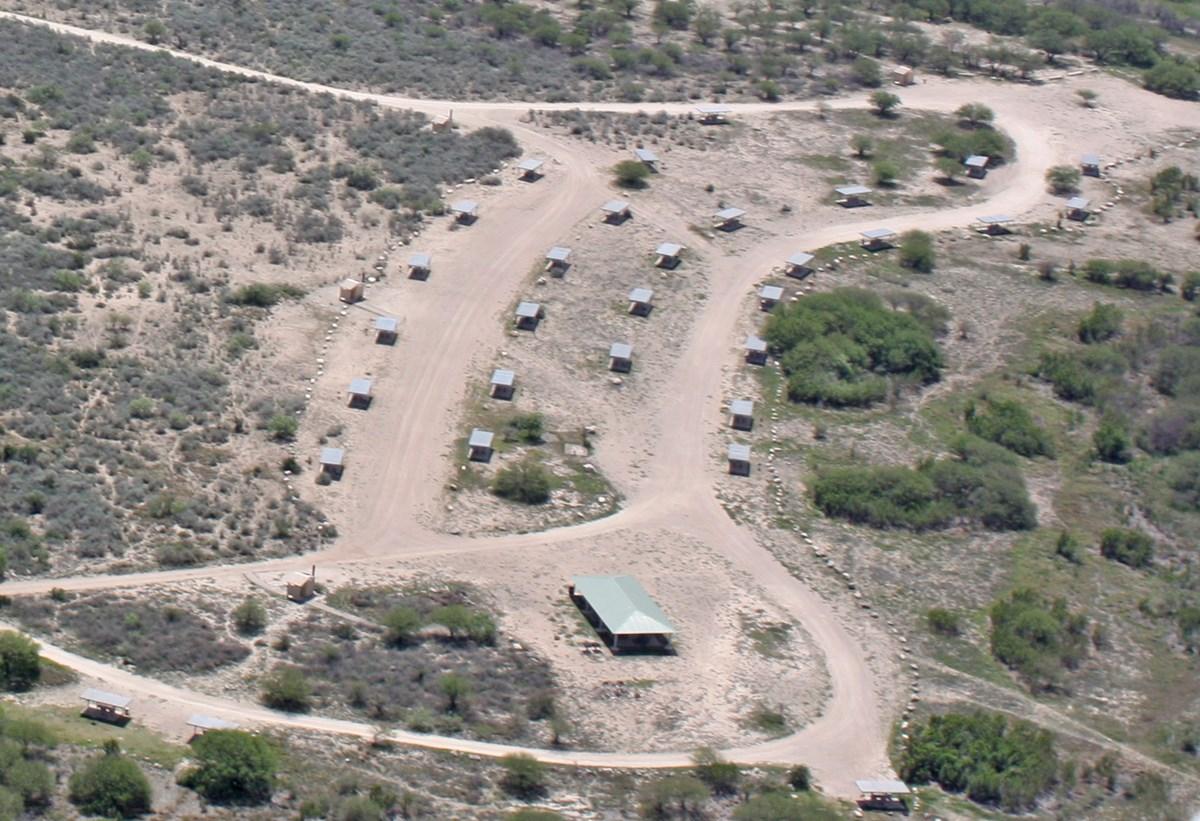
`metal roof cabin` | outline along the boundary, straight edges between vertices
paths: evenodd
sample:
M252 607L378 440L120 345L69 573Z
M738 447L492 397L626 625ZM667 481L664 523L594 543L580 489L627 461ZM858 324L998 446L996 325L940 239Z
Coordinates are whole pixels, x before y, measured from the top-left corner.
M702 104L696 106L695 109L699 115L699 122L704 125L713 125L724 124L728 122L727 115L731 114L732 110L729 106L718 104Z
M753 411L753 401L741 399L732 401L729 406L730 420L731 425L734 429L748 431L752 430L754 422Z
M745 216L746 212L741 209L733 207L727 207L716 212L713 216L713 228L717 230L728 231L732 231L742 227L741 218Z
M878 228L861 232L862 240L860 244L865 249L869 251L877 251L887 249L893 247L892 241L896 235L893 230L885 228Z
M192 728L192 734L191 738L194 739L199 736L210 730L231 730L238 729L239 725L222 719L202 714L192 714L187 721L187 725Z
M1084 222L1090 217L1090 202L1087 198L1081 197L1073 197L1066 203L1067 211L1067 218L1074 221Z
M632 364L632 346L627 343L618 343L611 344L609 352L609 369L614 372L627 373L631 370Z
M604 221L613 224L620 224L631 217L630 202L620 199L614 199L605 203L601 208Z
M870 202L864 197L872 192L871 188L862 185L848 184L841 186L835 187L835 193L838 195L837 204L845 208L849 208L869 206Z
M746 354L746 360L749 364L760 365L765 365L767 361L768 350L768 346L766 342L755 335L749 335L746 339L744 346Z
M517 329L535 331L540 321L545 315L543 308L539 303L533 302L522 301L518 305L515 311L515 320Z
M515 390L515 374L512 370L502 369L495 369L492 374L490 381L490 396L497 399L508 400L512 400Z
M685 247L682 244L666 242L658 245L655 252L658 258L656 262L656 267L668 269L673 269L677 267L680 262L680 256Z
M477 428L472 430L468 440L468 457L469 461L489 462L493 453L494 434L492 432Z
M1101 177L1101 172L1102 160L1097 154L1086 154L1082 156L1080 163L1081 172L1084 176Z
M558 246L551 247L545 257L546 263L545 270L555 276L562 276L570 266L571 249L566 247Z
M529 158L520 162L517 167L521 172L520 179L529 182L533 182L542 178L543 174L541 170L545 162L541 159Z
M732 475L746 476L750 475L751 469L750 461L751 453L751 449L749 445L737 443L731 443L728 447L727 453L728 461L728 472Z
M350 407L365 409L369 408L372 401L372 387L373 383L370 378L360 377L352 380L348 390Z
M580 609L614 653L627 649L669 651L671 638L676 632L674 626L637 581L632 576L574 576L568 589L571 599Z
M976 218L982 225L981 231L989 235L999 235L1011 233L1010 229L1006 226L1012 222L1012 218L1007 215L998 214L981 216Z
M652 298L653 300L653 290L646 288L634 288L629 292L628 299L630 303L629 313L638 316L647 317L653 309Z
M659 159L653 151L645 148L635 148L633 153L636 159L648 168L652 172L657 172L657 166Z
M427 279L431 271L432 255L425 252L415 252L410 255L408 262L408 275L410 279L414 279L423 280Z
M339 285L339 301L349 304L353 304L361 301L364 297L364 285L362 281L348 278L341 281Z
M804 252L796 252L789 256L785 262L785 272L787 276L799 279L801 279L812 273L812 268L809 264L815 259L814 255Z
M374 324L374 328L376 332L376 343L381 344L390 345L394 344L397 338L398 330L398 322L396 318L389 316L381 316L376 318Z
M323 447L320 453L320 464L321 472L328 475L333 478L340 478L344 470L345 454L343 448L327 447Z
M900 65L892 70L893 82L898 85L905 86L909 86L915 84L915 72L912 67Z
M768 285L763 285L758 292L761 310L768 312L774 308L782 298L784 293L782 288L778 286Z
M479 211L479 206L477 202L469 199L465 199L451 203L448 210L455 219L457 223L464 224L470 224L477 220Z
M986 177L990 161L989 157L982 155L972 155L967 157L963 164L967 169L968 176L978 179L982 179Z
M865 780L856 780L855 784L860 793L860 797L856 801L857 805L864 810L894 811L907 812L908 809L904 799L911 794L910 788L902 781L891 779L869 779Z
M80 698L86 702L82 715L91 719L119 725L127 724L131 719L130 707L133 697L92 688L87 688L81 694Z

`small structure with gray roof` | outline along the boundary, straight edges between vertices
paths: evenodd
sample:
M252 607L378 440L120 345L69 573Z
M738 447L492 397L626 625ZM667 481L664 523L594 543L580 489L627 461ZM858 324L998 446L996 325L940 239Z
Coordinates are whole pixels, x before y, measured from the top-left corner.
M652 650L670 652L671 638L677 631L654 601L632 576L617 576L578 576L573 578L568 588L569 596L614 653L633 650L641 651Z
M82 692L80 697L86 702L82 715L88 718L122 726L128 723L131 719L130 708L132 697L92 688L87 688Z
M479 206L477 202L467 199L452 202L448 210L457 223L468 225L473 223L478 219L479 211Z
M469 461L489 462L493 453L494 434L492 432L476 428L470 433L467 444Z
M634 288L629 293L628 297L630 304L629 313L636 316L647 317L653 309L652 298L653 300L653 290L646 288Z
M893 241L896 235L893 230L886 228L878 228L861 232L862 239L860 245L865 249L872 252L894 248Z
M343 473L345 464L345 456L343 448L329 447L322 447L320 454L320 468L322 473L334 479L340 479Z
M517 307L515 313L515 324L518 329L523 330L536 331L539 323L545 316L544 310L539 303L522 301Z
M620 224L631 218L631 211L629 202L621 199L614 199L605 203L601 208L604 221L611 224Z
M203 714L192 714L187 721L187 725L192 728L192 740L210 730L233 730L238 729L239 725L219 718Z
M515 374L512 370L502 369L495 369L492 374L490 382L490 394L493 398L505 400L512 400L515 390Z
M980 216L976 218L981 225L980 230L984 233L995 236L1012 233L1008 226L1013 220L1010 216L1001 214Z
M655 153L649 149L645 148L634 148L634 157L639 161L649 170L653 173L657 173L659 159Z
M1082 222L1087 220L1091 214L1090 209L1090 201L1086 198L1077 196L1070 199L1066 204L1067 210L1067 218L1074 221Z
M348 389L349 397L349 406L354 408L365 409L369 408L372 401L372 379L363 377L353 379Z
M571 249L566 247L558 246L551 247L545 257L546 263L545 270L555 276L563 276L570 266Z
M747 213L742 209L731 207L727 207L720 210L713 215L713 229L728 232L734 231L742 227L742 219Z
M863 207L871 204L866 198L866 195L872 193L872 189L865 186L853 184L846 184L835 188L835 193L838 195L837 204L845 208Z
M677 267L681 260L681 254L685 246L675 243L666 242L661 244L654 250L658 258L656 262L657 267L668 269L673 269Z
M751 463L750 465L751 451L750 446L746 444L736 443L731 443L728 447L727 455L728 457L728 472L732 475L745 476L749 476L751 472Z
M739 430L749 431L753 429L754 422L753 409L753 401L741 399L732 401L729 406L730 418L730 423L733 428Z
M910 788L902 781L891 779L866 779L854 781L860 795L856 802L860 809L891 812L895 811L907 814L908 808L905 800L911 793Z
M963 164L967 169L967 176L978 179L982 179L986 177L990 161L989 157L982 155L972 155L967 157Z
M696 110L699 115L699 122L704 125L713 125L724 124L728 122L727 116L733 111L729 106L718 104L702 104L696 106Z
M392 345L396 342L398 334L398 320L390 316L381 316L376 318L374 324L374 328L376 332L376 344Z
M542 171L544 164L544 160L533 158L527 158L518 163L517 167L520 172L519 180L530 182L535 182L541 179L544 175Z
M1101 172L1102 160L1098 155L1092 154L1084 154L1081 159L1080 168L1082 175L1101 178Z
M432 259L431 254L424 252L414 252L409 256L408 265L408 275L409 279L425 280L430 276Z
M779 302L783 297L783 290L780 286L765 285L760 288L758 293L761 311L770 312Z
M787 276L799 279L803 279L812 273L812 269L811 264L814 259L814 255L804 252L797 252L789 256L785 262L785 272Z
M768 346L766 342L755 335L749 335L746 339L744 347L746 359L747 363L755 365L766 365L768 356Z
M614 372L627 373L631 370L632 364L632 346L627 343L616 342L610 346L609 357L609 369Z

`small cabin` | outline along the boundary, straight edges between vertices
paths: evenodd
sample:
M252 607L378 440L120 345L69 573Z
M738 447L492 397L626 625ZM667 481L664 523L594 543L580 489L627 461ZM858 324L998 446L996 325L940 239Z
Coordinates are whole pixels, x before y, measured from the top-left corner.
M566 247L556 246L548 250L545 259L545 270L552 275L560 277L564 275L570 266L571 249Z
M751 472L751 449L748 444L733 443L728 446L727 456L728 458L728 470L729 474L739 476L749 476Z
M430 125L431 130L435 133L441 133L448 132L453 129L453 114L451 110L447 115L438 115L432 118Z
M372 400L372 389L373 383L371 379L363 377L352 379L348 389L349 399L349 406L353 408L366 409L370 407Z
M344 470L344 451L342 448L326 447L321 449L320 458L320 469L322 473L334 479L340 479Z
M1008 227L1012 222L1012 218L1007 215L996 214L977 217L977 221L981 224L980 231L985 234L992 236L997 236L1009 234L1012 230Z
M982 179L986 177L990 161L989 157L981 155L972 155L967 157L964 163L969 177L977 179Z
M697 113L699 123L703 125L719 125L728 123L728 116L732 113L732 109L728 106L717 104L702 104L695 107Z
M397 339L398 333L398 322L396 318L388 316L382 316L375 318L374 327L376 334L376 344L390 345L394 345Z
M915 70L911 67L902 65L893 69L891 74L893 82L897 85L904 86L910 86L915 84Z
M760 309L765 312L769 312L783 299L783 291L782 287L770 285L765 285L760 288L758 293Z
M653 151L645 148L634 148L634 155L636 160L642 163L651 173L658 173L658 167L659 159Z
M457 224L468 225L472 224L478 219L479 211L479 207L478 203L472 200L460 200L451 204L448 209Z
M477 428L472 431L468 439L468 460L486 463L490 461L493 452L494 433Z
M632 367L632 345L625 343L614 343L610 346L609 357L609 369L614 372L623 373L629 373Z
M636 316L646 317L649 316L653 309L652 298L653 300L653 290L646 288L634 288L629 293L628 297L630 304L629 313Z
M839 186L834 189L838 197L836 203L844 208L852 208L869 206L870 202L866 199L866 195L872 193L872 189L861 185L844 185Z
M1102 164L1101 158L1094 154L1086 154L1081 158L1080 167L1082 175L1098 178L1102 176L1101 168Z
M542 169L544 165L544 160L532 158L527 158L519 163L517 167L520 173L519 179L526 182L535 182L539 180L543 177Z
M681 254L684 249L683 245L675 243L662 243L656 248L655 253L657 257L656 267L668 269L674 269L680 264L681 258Z
M344 303L353 304L362 301L364 297L364 284L361 280L345 279L339 285L339 300Z
M1087 198L1081 197L1073 197L1067 203L1067 218L1074 221L1083 222L1087 220L1091 215L1090 206L1090 202Z
M630 205L627 201L619 199L615 199L607 202L601 207L604 223L620 225L632 217Z
M727 232L731 232L739 229L743 226L742 219L746 213L743 209L729 207L720 210L713 215L713 229Z
M512 370L502 369L495 369L492 374L490 381L490 396L495 399L510 400L513 398L515 391L515 374Z
M297 571L290 573L286 578L286 596L289 601L300 603L306 602L315 596L315 565L311 573L305 573Z
M187 724L192 730L190 741L195 739L210 730L233 730L238 729L239 725L222 719L202 714L193 714L187 719Z
M744 345L745 353L745 357L748 364L763 366L767 364L768 354L768 346L766 342L760 338L754 335L749 335L746 340Z
M884 228L880 228L861 232L862 239L860 243L861 247L868 251L873 252L889 249L894 247L893 242L896 236L895 232L890 229Z
M752 400L735 400L730 403L729 410L731 427L737 430L747 431L751 431L754 425L753 404Z
M545 314L544 310L539 303L523 301L519 303L515 311L515 324L517 329L521 330L536 331L540 321L544 318Z
M408 260L408 278L423 281L429 278L431 271L431 267L432 259L431 254L423 252L416 252L411 254Z
M785 272L786 276L798 279L802 279L810 275L813 271L811 264L814 259L814 255L803 252L797 252L788 257L785 263Z

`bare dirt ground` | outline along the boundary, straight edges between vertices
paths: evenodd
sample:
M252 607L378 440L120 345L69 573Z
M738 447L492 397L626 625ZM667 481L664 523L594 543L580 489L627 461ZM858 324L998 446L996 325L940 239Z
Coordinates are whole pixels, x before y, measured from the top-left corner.
M439 504L449 445L461 434L454 415L466 384L493 364L505 316L521 292L532 262L560 237L570 237L611 193L591 151L520 124L521 104L462 104L455 113L471 123L502 123L514 128L529 153L551 158L551 177L535 186L502 186L503 206L485 199L482 219L459 236L427 235L437 268L429 283L405 283L367 293L369 302L401 315L403 331L374 406L351 431L347 478L333 491L300 483L302 496L322 500L345 536L317 561L370 558L374 566L390 560L468 563L481 582L496 565L513 562L513 601L548 602L560 595L564 574L557 567L564 554L582 553L599 538L634 544L630 533L671 533L688 537L679 543L705 544L772 602L764 608L804 628L816 649L796 648L800 659L823 657L828 678L809 681L797 712L806 717L827 685L830 695L819 718L794 736L728 750L734 760L808 761L830 792L850 793L854 777L887 772L884 742L898 687L897 663L883 660L901 645L876 638L871 662L854 633L863 625L827 603L812 587L789 574L748 528L740 527L714 502L711 486L725 483L721 427L732 374L740 370L740 347L750 288L790 252L852 239L865 227L943 229L968 224L980 213L1008 212L1026 219L1052 219L1060 204L1044 193L1042 176L1046 167L1075 159L1077 128L1067 134L1060 112L1072 103L1071 83L1027 90L984 83L931 83L901 92L907 107L949 111L966 102L985 101L1018 145L1018 160L1008 174L989 179L980 203L928 212L836 214L841 221L812 225L797 214L768 217L751 209L751 228L700 246L712 269L706 294L679 352L642 406L601 437L596 459L627 501L623 512L603 520L534 536L508 536L486 541L436 535L421 526ZM1184 106L1103 78L1089 78L1103 103L1090 117L1091 150L1128 156L1142 139L1129 133L1156 134L1187 116ZM371 728L312 717L284 716L246 705L176 689L47 647L48 656L164 703L163 719L198 705L246 720L367 735ZM751 601L727 587L716 600L717 612L681 618L722 628L704 659L736 683L755 672L742 666L743 647L728 632ZM610 755L541 751L544 760L663 766L686 762L686 754L621 752ZM404 742L499 755L511 748L397 734ZM677 558L671 554L639 573L672 613L672 591L649 580L666 577ZM674 236L696 216L686 201L652 218ZM728 729L739 709L715 702L706 678L700 689L674 694L677 702L701 701L720 708ZM366 366L357 353L367 342L360 326L342 322L362 344L339 369L336 388ZM357 94L385 105L437 110L446 104ZM555 557L555 573L543 572L549 561L524 564L525 550ZM61 581L59 585L98 586L136 582L132 579ZM657 457L644 468L628 455L644 453L650 441ZM772 108L764 103L738 109L747 119ZM638 564L637 550L619 553L622 569ZM326 359L341 362L344 356L334 345ZM306 422L309 442L322 428ZM834 106L857 107L859 100L841 100ZM704 571L713 579L721 564ZM28 583L13 592L38 590ZM631 112L639 105L610 107Z

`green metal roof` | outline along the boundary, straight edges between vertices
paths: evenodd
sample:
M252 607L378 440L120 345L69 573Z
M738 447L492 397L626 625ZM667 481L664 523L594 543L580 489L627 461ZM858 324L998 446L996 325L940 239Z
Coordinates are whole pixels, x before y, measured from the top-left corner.
M663 613L638 582L632 576L581 576L572 578L575 594L584 598L613 635L675 634L675 629Z

